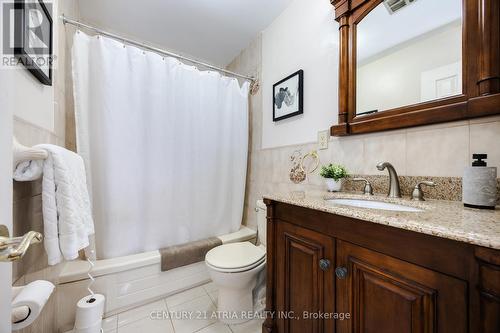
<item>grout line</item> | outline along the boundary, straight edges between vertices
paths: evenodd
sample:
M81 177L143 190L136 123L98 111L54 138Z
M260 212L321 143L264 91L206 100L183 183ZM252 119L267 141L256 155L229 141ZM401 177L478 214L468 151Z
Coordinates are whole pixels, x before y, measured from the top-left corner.
M468 133L468 138L467 153L466 166L468 166L471 162L471 156L472 158L471 151L472 142L471 139L471 124L469 119L468 121L468 125L467 129Z
M211 301L214 306L217 307L217 305L213 298L211 296L209 292L204 288L203 288L205 292Z
M404 175L408 175L408 168L409 164L408 159L408 131L406 128L404 131L405 143L404 147L405 157L405 171Z
M205 291L206 290L202 287L207 283L203 284L199 284L187 289L183 289L182 291L171 294L165 297L164 298L166 302L168 302L167 299L178 295L192 290L197 288L201 288ZM177 306L185 303L191 300L193 300L201 297L202 296L197 296L193 298L175 305L172 307L177 307Z
M168 320L170 324L170 326L172 330L172 332L176 333L175 332L175 328L173 324L172 320L169 315L169 317ZM164 303L167 310L167 313L170 313L170 310L166 300L166 296L165 298L163 298ZM118 331L117 333L119 333Z
M484 124L495 122L499 122L500 120L500 116L496 115L491 115L493 116L487 116L483 118L474 118L467 120L469 121L469 125L473 125Z
M205 295L199 296L186 301L174 306L175 307L179 306L186 303L199 299L203 297L208 297L211 302L214 306L218 306L215 301L211 296L210 293L217 291L215 290L209 292L205 287L206 284L199 286L203 288ZM114 330L118 333L120 329L148 317L142 317L128 323L120 326L118 318L119 314L116 314L116 326L110 330ZM217 321L206 326L202 327L197 330L192 332L193 333L199 332L211 326L216 325L219 323L223 325L228 328L231 333L235 332L230 325ZM176 333L175 327L171 318L168 318L172 332ZM160 299L162 300L167 311L170 311L167 301L167 297ZM143 305L143 306L135 308L136 309L147 306L155 302L151 302ZM159 301L154 301L157 302Z
M200 295L202 296L198 296L182 302L182 303L177 304L172 307L175 308L176 308L185 304L189 302L191 302L195 300L197 300L206 296L207 295Z
M164 298L159 298L161 299L154 300L148 303L146 303L140 306L132 308L128 310L113 315L117 317L117 329L121 327L123 327L136 322L140 320L142 320L146 318L150 318L150 311L146 316L142 316L136 319L125 324L120 325L120 315L124 315L126 313L130 311L137 310L158 302L163 301L164 301L166 308L168 309L168 308L165 301L164 300Z

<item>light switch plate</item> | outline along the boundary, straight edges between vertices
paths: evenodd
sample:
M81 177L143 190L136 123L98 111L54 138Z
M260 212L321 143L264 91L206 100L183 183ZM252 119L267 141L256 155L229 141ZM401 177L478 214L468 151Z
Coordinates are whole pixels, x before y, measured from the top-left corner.
M328 143L330 135L329 131L327 130L323 131L318 132L318 149L322 150L328 148Z

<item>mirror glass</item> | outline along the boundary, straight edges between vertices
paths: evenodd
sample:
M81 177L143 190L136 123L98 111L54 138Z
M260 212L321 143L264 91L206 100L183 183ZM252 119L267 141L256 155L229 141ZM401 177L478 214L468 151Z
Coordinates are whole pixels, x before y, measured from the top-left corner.
M356 26L357 59L356 94L356 115L368 114L462 94L462 0L384 0L364 17Z

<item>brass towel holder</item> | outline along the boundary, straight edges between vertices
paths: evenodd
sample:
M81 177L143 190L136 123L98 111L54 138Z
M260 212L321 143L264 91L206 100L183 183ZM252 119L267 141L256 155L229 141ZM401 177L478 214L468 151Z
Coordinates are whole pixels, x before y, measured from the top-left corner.
M29 232L20 237L9 237L9 232L6 226L0 224L0 262L10 262L15 261L23 257L26 252L31 244L39 243L42 241L43 237L41 233L33 231L29 231Z
M0 262L10 262L18 260L24 256L31 244L39 243L42 241L43 237L41 233L34 231L30 231L20 237L10 237L8 228L4 225L0 225ZM48 154L46 150L27 147L19 143L17 139L13 137L12 147L13 161L13 171L19 163L28 160L42 160L47 158Z

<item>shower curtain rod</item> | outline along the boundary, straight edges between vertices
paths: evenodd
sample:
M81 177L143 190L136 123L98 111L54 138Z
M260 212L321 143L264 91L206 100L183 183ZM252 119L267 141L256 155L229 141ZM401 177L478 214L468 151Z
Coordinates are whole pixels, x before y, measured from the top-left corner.
M64 24L70 24L80 28L85 28L91 30L100 34L126 43L132 45L145 49L149 50L156 53L169 56L196 64L230 75L248 80L255 84L256 79L253 77L240 74L218 67L190 58L177 54L142 43L108 32L102 30L98 28L82 23L78 21L67 18L63 15L60 16Z

